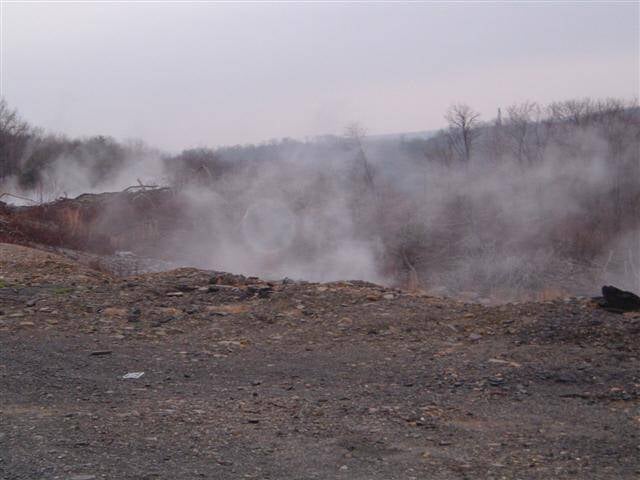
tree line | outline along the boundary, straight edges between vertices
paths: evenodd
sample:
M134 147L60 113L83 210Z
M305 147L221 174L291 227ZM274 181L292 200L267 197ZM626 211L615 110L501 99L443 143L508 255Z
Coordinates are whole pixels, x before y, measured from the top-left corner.
M343 135L329 135L305 140L283 139L252 145L189 149L172 156L137 142L119 142L105 135L76 139L46 133L29 125L4 101L0 101L0 182L36 192L65 193L65 179L57 171L66 165L80 166L86 174L86 188L95 190L153 156L160 160L162 181L178 191L210 191L227 200L230 222L240 222L247 206L256 199L249 193L268 185L268 196L279 195L300 218L313 218L335 198L342 199L340 216L348 217L349 232L337 231L331 241L347 240L372 244L379 272L386 278L426 287L444 285L451 289L541 288L547 275L583 268L593 272L617 271L626 279L640 282L640 110L637 101L589 98L549 103L526 102L498 109L494 118L484 120L478 111L465 104L453 104L444 114L445 129L420 136L369 137L361 124L349 125ZM311 236L298 235L289 253L304 259L323 247ZM585 284L598 279L581 277Z

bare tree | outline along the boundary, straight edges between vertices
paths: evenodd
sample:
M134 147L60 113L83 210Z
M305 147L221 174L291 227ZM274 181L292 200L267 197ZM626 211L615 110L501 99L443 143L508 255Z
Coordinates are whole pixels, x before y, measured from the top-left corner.
M345 127L345 135L353 144L357 150L357 161L362 167L364 180L367 187L372 191L374 190L374 179L373 170L369 162L364 149L363 142L367 132L365 127L357 122L353 122Z
M480 114L465 104L455 104L450 107L445 115L448 125L448 137L451 145L462 159L467 163L470 161L474 140L478 137L479 133Z
M513 153L520 164L526 160L532 162L541 158L544 145L544 136L541 130L543 128L541 120L542 110L536 102L527 101L523 103L510 106L507 108L508 118L506 129L509 137Z
M502 109L498 108L496 119L490 124L486 130L486 136L485 149L488 155L488 160L491 162L498 163L502 162L507 151L507 147L505 139L505 127L502 115Z
M20 118L16 110L11 109L5 99L0 98L0 179L13 174L17 170L19 161L22 157L22 151L28 141L28 138L31 131L30 126Z
M441 131L429 141L425 153L425 158L429 161L439 162L443 165L452 166L456 153L450 141L446 132Z
M23 135L29 132L29 125L20 118L16 110L11 109L5 99L0 98L0 135L11 135L16 136Z
M570 123L576 126L582 126L593 114L596 106L590 98L584 98L551 103L548 107L549 115L553 120Z

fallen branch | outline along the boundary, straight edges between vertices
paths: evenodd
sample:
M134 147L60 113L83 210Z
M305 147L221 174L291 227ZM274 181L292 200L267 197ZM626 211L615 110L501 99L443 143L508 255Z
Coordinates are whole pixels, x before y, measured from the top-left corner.
M4 193L0 193L0 199L4 197L11 197L31 202L35 205L36 205L40 202L38 202L27 197L21 196L22 195L13 194L6 192L2 192Z

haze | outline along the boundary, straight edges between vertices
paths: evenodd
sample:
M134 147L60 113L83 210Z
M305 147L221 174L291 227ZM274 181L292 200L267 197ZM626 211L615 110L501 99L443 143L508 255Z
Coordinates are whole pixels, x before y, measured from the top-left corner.
M578 97L637 97L639 80L639 3L503 4L314 4L114 3L31 3L6 1L2 2L1 95L30 122L51 131L76 136L103 134L120 138L140 138L153 145L173 151L192 146L231 144L341 132L348 121L361 121L372 134L436 129L443 125L442 114L452 102L467 102L488 118L494 116L496 107L530 99L541 102Z

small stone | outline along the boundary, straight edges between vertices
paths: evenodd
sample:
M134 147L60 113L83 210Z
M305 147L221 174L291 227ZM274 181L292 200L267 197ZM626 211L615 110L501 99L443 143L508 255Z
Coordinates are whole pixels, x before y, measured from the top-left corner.
M175 291L177 292L170 292L166 293L166 296L171 297L180 297L184 295L184 293L179 291Z
M113 352L110 350L96 350L98 351L93 351L88 355L93 356L102 356L111 354Z
M92 480L96 479L96 476L95 475L85 474L79 474L81 475L76 475L69 477L69 480Z
M128 317L128 322L132 323L136 323L140 321L141 312L140 308L135 308L133 309L132 309Z
M471 333L468 338L472 341L477 341L481 339L482 337L483 336L477 333Z
M176 290L182 292L188 292L196 290L196 287L194 286L189 285L185 284L181 284L176 286Z
M395 295L391 293L390 293L383 295L383 298L387 300L391 300L395 299Z
M173 317L164 317L166 318L162 318L156 321L151 324L152 327L159 327L170 322L175 320L175 318Z

